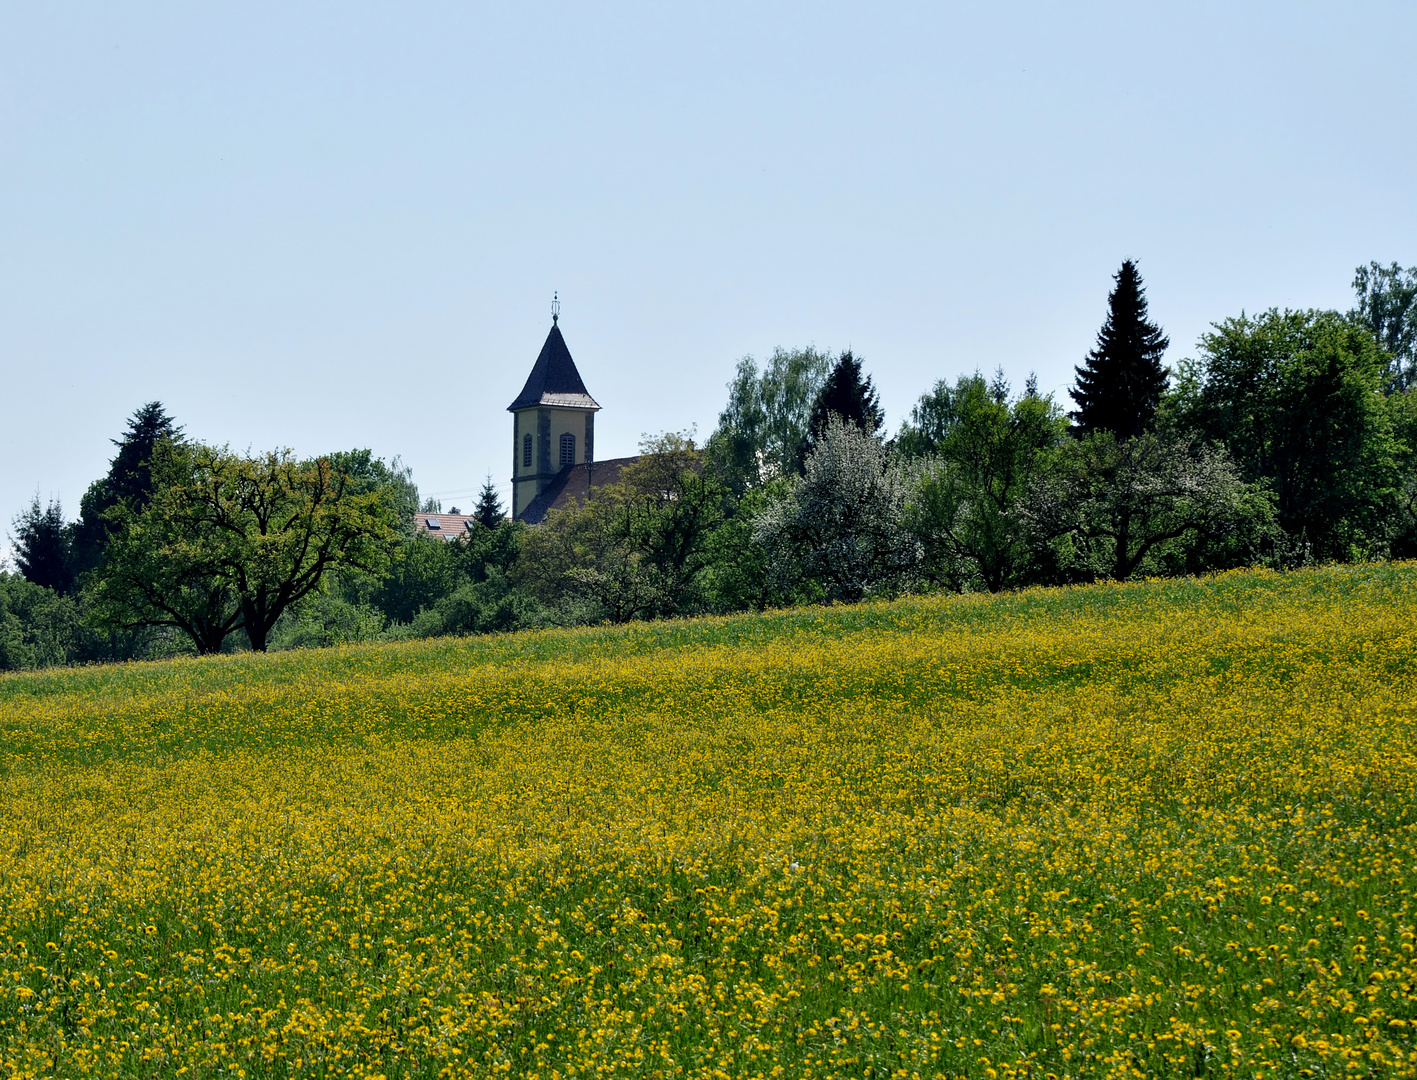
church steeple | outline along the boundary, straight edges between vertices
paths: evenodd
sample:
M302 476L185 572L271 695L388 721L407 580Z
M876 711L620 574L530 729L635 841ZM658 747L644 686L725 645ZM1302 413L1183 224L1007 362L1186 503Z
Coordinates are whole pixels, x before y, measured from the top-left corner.
M517 518L562 470L593 461L594 415L601 408L590 395L571 356L559 328L559 300L553 300L553 324L522 391L507 409L514 414L514 457L512 515Z
M507 410L513 412L540 404L599 410L600 407L589 394L567 347L558 325L554 322L523 389Z

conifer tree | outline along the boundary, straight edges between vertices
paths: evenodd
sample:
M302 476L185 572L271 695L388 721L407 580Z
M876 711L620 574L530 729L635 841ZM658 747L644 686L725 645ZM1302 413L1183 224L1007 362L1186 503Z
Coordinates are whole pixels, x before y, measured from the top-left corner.
M821 389L814 405L808 428L813 441L825 430L830 419L834 416L846 423L854 425L869 435L876 435L884 424L884 413L879 402L879 396L870 375L863 375L861 360L847 349L838 358Z
M505 520L505 512L489 472L479 495L474 514L479 523L488 528L494 528Z
M70 529L65 522L61 504L56 500L43 509L37 494L29 508L15 519L15 561L25 580L63 594L69 593L74 587L75 577L71 551Z
M128 421L128 427L122 438L111 442L118 448L107 475L91 484L81 500L80 520L73 526L73 554L76 570L82 572L97 566L110 536L110 527L103 517L106 512L122 501L135 511L145 507L153 492L151 465L154 449L161 440L179 440L182 430L159 402L155 401L141 406Z
M1109 296L1109 311L1094 348L1081 366L1075 369L1077 378L1071 395L1079 407L1071 415L1085 434L1108 430L1121 439L1132 438L1151 428L1160 397L1168 382L1161 358L1170 342L1159 326L1149 321L1144 288L1135 263L1128 258L1115 277L1116 286Z

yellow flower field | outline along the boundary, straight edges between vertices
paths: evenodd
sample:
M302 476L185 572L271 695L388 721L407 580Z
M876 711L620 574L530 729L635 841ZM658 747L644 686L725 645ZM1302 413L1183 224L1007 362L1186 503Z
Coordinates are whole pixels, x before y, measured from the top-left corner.
M0 1076L441 1077L1417 1076L1417 566L1406 564L898 602L734 618L0 676Z

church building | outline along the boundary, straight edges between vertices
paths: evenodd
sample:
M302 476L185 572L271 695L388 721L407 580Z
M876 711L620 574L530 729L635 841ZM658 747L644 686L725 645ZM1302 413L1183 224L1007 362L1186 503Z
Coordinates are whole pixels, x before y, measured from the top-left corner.
M591 489L618 481L622 467L636 460L632 457L596 463L594 456L594 420L601 407L590 395L573 360L559 328L559 303L553 303L553 324L522 391L508 407L513 416L512 518L531 524L540 523L551 509L586 499Z

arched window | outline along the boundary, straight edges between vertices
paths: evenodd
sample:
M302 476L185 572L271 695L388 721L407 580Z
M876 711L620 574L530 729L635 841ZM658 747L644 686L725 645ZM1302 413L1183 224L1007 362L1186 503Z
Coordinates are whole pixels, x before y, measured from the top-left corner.
M560 463L562 467L575 464L575 436L570 433L563 433L560 438Z
M528 433L523 437L522 452L522 464L524 468L531 466L533 457L533 442L532 435Z

